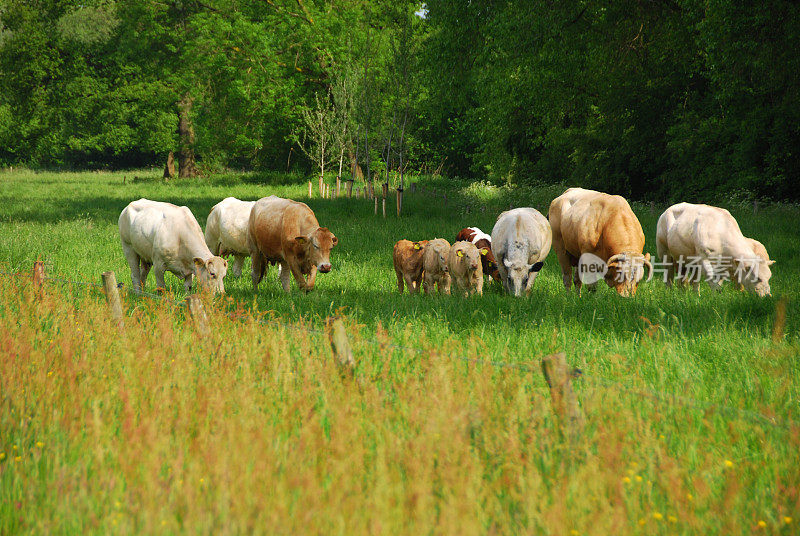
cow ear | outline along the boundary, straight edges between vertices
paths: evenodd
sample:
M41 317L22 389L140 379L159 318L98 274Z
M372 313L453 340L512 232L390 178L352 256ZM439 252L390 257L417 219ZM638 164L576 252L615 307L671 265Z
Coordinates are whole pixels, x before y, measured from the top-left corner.
M203 261L203 259L199 257L194 257L193 260L195 267L199 269L205 267L206 265L205 261Z
M413 246L413 248L416 250L420 250L421 248L421 244L420 246L419 242L415 242Z
M488 253L488 249L486 248L482 248L480 249L480 253L482 256L486 256Z
M510 268L511 267L511 263L509 259L505 258L504 260L503 258L503 263L506 268Z
M769 266L773 265L776 261L774 260L770 260L766 262L767 266Z
M541 270L543 266L543 262L539 260L539 262L534 263L531 267L529 271L532 272L537 272Z
M458 250L456 253L458 257L463 257L464 255L463 250Z
M332 245L335 246L338 244L338 238L335 236L333 236L332 239Z

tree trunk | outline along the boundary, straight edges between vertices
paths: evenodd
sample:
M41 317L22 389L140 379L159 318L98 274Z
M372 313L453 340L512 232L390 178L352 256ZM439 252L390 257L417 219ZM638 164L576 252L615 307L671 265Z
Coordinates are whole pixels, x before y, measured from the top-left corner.
M170 179L176 177L176 171L175 167L174 154L171 150L168 155L167 160L164 171L163 178Z
M185 96L178 104L178 113L179 117L178 130L180 148L179 151L179 178L186 178L194 177L199 174L196 166L194 153L193 149L195 138L193 127L190 115L193 102L191 97Z

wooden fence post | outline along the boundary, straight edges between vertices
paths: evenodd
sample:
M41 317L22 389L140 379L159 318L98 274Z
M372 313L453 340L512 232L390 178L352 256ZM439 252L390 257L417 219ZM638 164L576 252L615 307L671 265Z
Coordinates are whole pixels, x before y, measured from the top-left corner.
M541 363L545 380L550 390L552 407L562 430L565 430L565 434L571 441L576 439L581 432L584 420L578 406L577 399L571 385L571 372L566 362L565 352L561 352L543 357Z
M397 196L396 200L397 200L397 215L398 219L400 217L402 212L403 196L404 189L401 187L397 189Z
M388 196L388 182L384 182L382 185L382 197L385 198Z
M386 197L382 198L382 212L383 218L386 218Z
M377 217L378 211L378 201L377 197L374 197L374 213Z
M348 181L347 179L347 197L350 198L352 197L352 193L353 185L354 182L353 179L349 179Z
M39 260L34 262L33 271L33 281L34 287L37 293L40 298L44 295L43 284L45 279L45 275L44 262Z
M108 271L101 274L101 278L107 303L110 310L112 320L118 323L120 327L123 325L123 312L115 275L114 271Z
M417 183L415 182L411 182L411 194L415 194L416 192L417 187Z
M336 182L335 193L335 197L338 198L340 197L341 179L341 177L337 175Z
M355 361L343 321L338 317L328 318L329 338L334 358L341 374L351 378L354 376Z
M186 297L186 303L190 314L199 333L203 336L207 336L210 332L208 316L205 311L201 296L195 294Z
M309 179L308 184L308 197L311 198L312 198L312 183Z

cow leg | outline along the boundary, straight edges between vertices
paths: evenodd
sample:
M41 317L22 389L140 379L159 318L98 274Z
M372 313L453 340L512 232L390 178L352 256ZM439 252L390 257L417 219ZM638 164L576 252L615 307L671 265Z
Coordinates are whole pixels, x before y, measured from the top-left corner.
M452 280L450 274L445 274L440 280L438 285L438 289L441 294L442 290L446 295L451 295L451 288Z
M397 281L400 286L401 282L399 282L404 280L405 284L408 288L408 292L412 294L419 291L418 290L414 288L414 282L411 276L412 275L407 274ZM402 294L402 289L401 292Z
M142 290L144 289L144 285L146 281L148 275L152 267L152 263L147 262L142 259L140 262L140 278L142 286Z
M404 289L404 277L405 277L401 270L400 270L396 267L395 269L398 289L400 294L402 294ZM409 287L409 293L412 292L412 288L410 284Z
M122 245L124 254L131 270L132 283L134 288L139 290L143 290L144 280L140 274L140 263L143 261L133 249L132 247L124 243Z
M288 264L288 262L284 261L280 263L280 279L282 287L285 292L290 292L290 286L292 273Z
M243 266L245 257L240 254L235 254L234 259L235 259L232 268L232 273L235 278L240 278L242 274Z
M307 278L306 287L306 292L310 291L314 289L316 277L318 272L316 265L312 265L310 273Z
M483 276L477 278L476 291L478 295L482 296L483 290L484 280ZM529 292L530 290L530 286L528 290Z
M299 264L295 262L291 262L287 261L288 268L289 268L300 290L307 290L307 284L304 276L302 272ZM288 291L284 286L284 290Z
M258 292L258 286L265 274L267 266L267 262L263 255L258 251L254 251L251 256L252 260L251 273L251 279L253 284L254 292Z
M153 264L153 271L155 276L157 289L166 289L166 286L164 278L166 270L166 267L161 262L157 261Z
M565 251L560 248L556 250L557 256L562 273L562 280L566 290L570 290L573 278L572 269L573 263L572 265L571 256Z

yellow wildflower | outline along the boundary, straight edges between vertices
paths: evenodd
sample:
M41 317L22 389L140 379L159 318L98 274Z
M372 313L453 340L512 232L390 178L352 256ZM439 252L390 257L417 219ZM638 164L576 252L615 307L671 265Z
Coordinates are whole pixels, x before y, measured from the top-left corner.
M724 462L725 467L730 468L731 466L732 468L734 464L731 460L727 460L727 458Z
M644 518L640 518L638 522L640 526L644 526L646 523L646 519Z
M653 518L657 520L661 520L663 517L663 515L659 512L653 512L652 515Z
M570 535L574 536L578 536L579 534L579 532L577 530L573 529L570 531Z
M5 452L0 452L0 461L4 460L6 457L6 456Z
M765 521L761 520L758 521L758 526L761 528L765 528L767 525Z
M38 442L37 441L36 446L40 448L43 447L43 443L42 442Z
M792 518L788 516L785 516L783 519L784 523L787 524L791 524L792 520Z
M19 462L20 460L21 462L21 456L16 456L15 459L15 461Z
M692 494L691 493L687 493L687 498L689 501L693 501L694 498Z
M677 522L677 518L675 516L671 515L669 516L668 517L668 521L671 523L675 523Z
M637 482L641 482L643 480L641 476L636 474L635 479Z
M631 479L627 476L623 478L623 482L626 483L626 484L631 482Z

